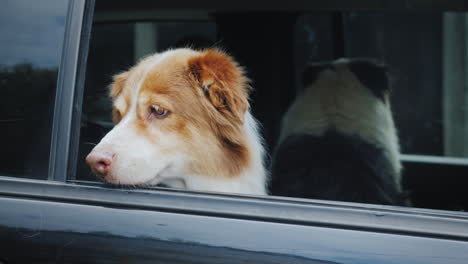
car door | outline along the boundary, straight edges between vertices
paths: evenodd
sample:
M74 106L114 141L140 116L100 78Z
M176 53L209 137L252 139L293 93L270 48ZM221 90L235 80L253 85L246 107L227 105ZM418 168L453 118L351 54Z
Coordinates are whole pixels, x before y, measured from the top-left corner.
M296 94L296 89L281 89L286 85L291 86L295 79L293 43L286 38L277 42L277 35L298 39L291 34L296 25L290 13L303 11L300 3L293 2L285 8L284 4L254 8L250 5L231 6L202 2L193 7L191 3L164 3L76 0L63 1L49 0L41 2L40 8L34 0L9 2L2 12L0 32L15 35L21 32L33 39L10 37L2 49L2 84L5 91L4 109L9 110L1 122L3 144L0 183L0 263L426 263L468 263L468 213L461 211L439 210L424 198L425 208L393 206L272 196L256 196L188 191L159 187L131 188L104 185L91 175L83 160L95 140L103 136L112 126L107 115L109 106L105 89L106 79L122 65L131 65L141 56L169 45L193 33L205 37L196 41L202 47L222 34L227 47L239 54L240 60L256 71L253 75L259 88L253 107L264 125L266 141L273 147L277 136L278 119ZM339 14L360 7L376 12L374 3L356 2L354 8L338 3L332 5L326 1L317 1L306 7L309 14L328 6L325 13L302 18L325 30L314 31L330 42L318 42L324 52L328 49L332 57L344 52L340 42L344 28L339 28L340 19L359 16L353 13ZM252 25L249 42L237 41L239 30L235 22L244 17L243 23ZM442 162L422 160L420 156L409 155L402 158L409 163L439 166ZM282 64L258 62L258 57L266 59L283 53ZM405 10L406 4L393 2L377 6L378 11L386 7ZM460 6L454 2L444 2L447 9ZM271 88L271 95L265 101L265 87ZM423 181L413 181L424 192ZM254 57L251 49L264 52ZM424 9L426 5L417 2L413 5ZM34 51L38 42L45 49ZM413 175L421 177L422 173L411 170ZM15 54L7 62L5 54ZM457 163L461 170L466 168L465 164ZM26 59L34 60L29 64L23 65ZM210 15L214 9L217 20ZM257 33L263 28L268 34ZM449 172L441 169L440 174Z

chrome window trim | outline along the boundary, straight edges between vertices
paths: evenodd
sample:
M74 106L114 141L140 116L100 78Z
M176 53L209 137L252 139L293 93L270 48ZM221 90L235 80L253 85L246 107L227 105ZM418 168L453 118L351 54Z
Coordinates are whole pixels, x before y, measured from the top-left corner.
M68 164L68 159L70 152L70 145L72 125L72 115L75 99L75 92L77 76L78 63L80 56L80 48L82 28L86 0L69 0L65 29L65 33L58 79L54 107L52 134L49 163L48 180L63 182L67 181L66 180Z

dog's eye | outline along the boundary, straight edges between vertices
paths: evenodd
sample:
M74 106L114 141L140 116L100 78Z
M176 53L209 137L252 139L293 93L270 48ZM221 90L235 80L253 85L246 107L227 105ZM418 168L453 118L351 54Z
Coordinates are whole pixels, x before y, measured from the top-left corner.
M150 108L150 112L152 117L161 118L166 117L169 112L169 111L163 108L158 105L152 105Z

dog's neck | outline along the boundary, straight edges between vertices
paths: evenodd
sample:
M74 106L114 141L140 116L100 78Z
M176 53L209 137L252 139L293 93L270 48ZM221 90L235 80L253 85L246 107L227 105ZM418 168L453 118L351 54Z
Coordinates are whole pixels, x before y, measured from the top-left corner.
M171 180L163 182L167 186L175 188L180 188L190 190L229 193L236 193L241 194L245 193L263 195L268 194L266 189L268 179L266 170L264 166L264 149L262 143L262 139L257 129L257 122L248 111L245 115L245 120L243 128L247 137L247 149L248 147L250 161L248 162L249 166L242 169L240 175L229 177L212 177L201 175L186 175L177 180Z

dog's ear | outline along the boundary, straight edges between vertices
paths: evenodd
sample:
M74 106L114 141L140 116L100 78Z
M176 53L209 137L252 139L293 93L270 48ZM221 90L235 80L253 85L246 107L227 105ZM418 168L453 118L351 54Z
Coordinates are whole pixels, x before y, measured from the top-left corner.
M384 101L386 96L390 93L391 88L390 86L389 71L387 67L383 63L370 59L354 59L349 62L349 67L350 71L354 74L361 83L365 86L378 98Z
M202 89L207 98L217 110L229 118L229 119L242 122L244 114L249 107L248 96L250 88L248 79L246 78L242 68L229 56L223 52L213 49L204 50L200 55L193 58L189 61L189 70L190 74L195 80L200 89Z
M114 98L118 96L122 91L128 78L129 72L124 72L113 76L113 81L110 86L110 94L111 98Z

